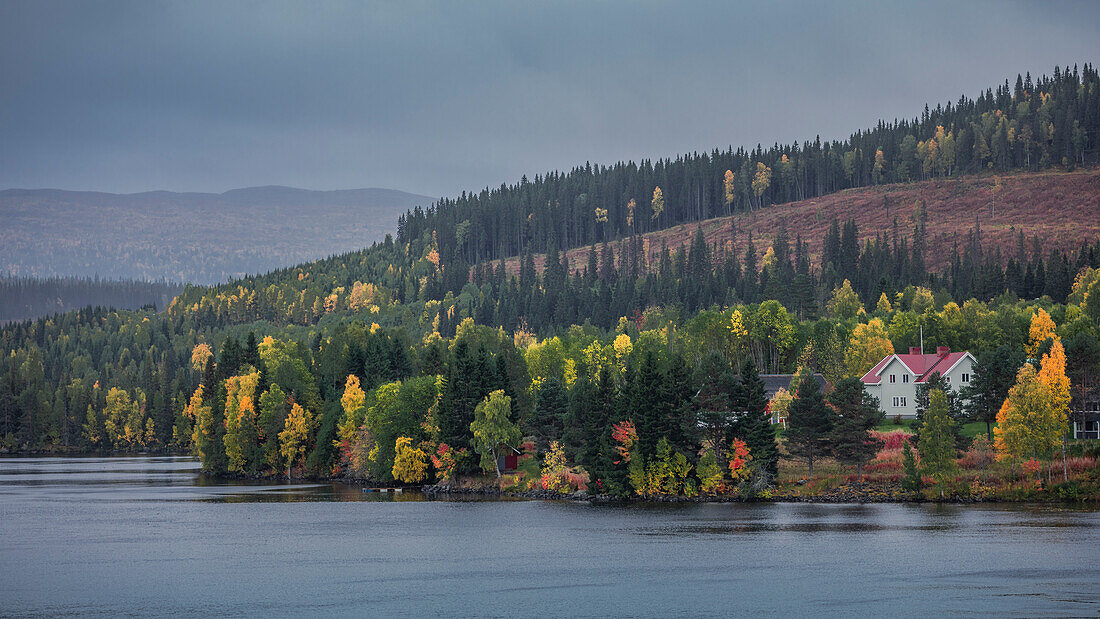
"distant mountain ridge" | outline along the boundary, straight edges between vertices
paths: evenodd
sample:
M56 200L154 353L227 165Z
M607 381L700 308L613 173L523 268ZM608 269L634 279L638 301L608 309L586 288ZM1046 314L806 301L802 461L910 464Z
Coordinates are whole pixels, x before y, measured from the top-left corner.
M189 282L208 284L365 247L395 231L397 218L412 207L429 205L433 198L393 189L375 188L322 191L280 186L238 188L221 193L154 191L127 194L51 189L9 189L0 191L0 271L19 276L92 276Z
M164 190L130 193L117 193L54 189L49 188L37 189L12 188L0 191L0 202L9 198L22 199L45 199L89 205L104 205L143 204L152 201L171 203L202 205L206 204L261 205L265 204L286 206L299 205L320 205L333 206L359 204L369 207L380 204L412 200L416 204L433 201L431 197L385 188L370 188L335 190L313 190L277 185L270 185L233 189L220 193L198 192L177 192Z

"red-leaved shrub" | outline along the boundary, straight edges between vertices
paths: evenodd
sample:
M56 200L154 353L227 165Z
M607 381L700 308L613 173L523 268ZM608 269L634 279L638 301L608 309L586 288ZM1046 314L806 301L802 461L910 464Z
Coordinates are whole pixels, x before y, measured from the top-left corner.
M1067 458L1066 464L1070 472L1075 473L1081 473L1096 468L1097 464L1096 458L1087 456L1082 456L1080 457L1073 457Z
M965 455L958 460L959 467L963 469L985 469L995 461L995 450L985 435L980 435L975 437Z
M888 451L901 450L905 442L910 442L912 434L901 429L888 432L870 431L871 437L882 444L882 449Z

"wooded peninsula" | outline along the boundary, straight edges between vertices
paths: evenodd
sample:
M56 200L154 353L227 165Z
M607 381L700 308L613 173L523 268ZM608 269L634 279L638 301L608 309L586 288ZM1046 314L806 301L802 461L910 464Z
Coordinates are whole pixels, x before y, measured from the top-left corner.
M1100 156L1100 76L1087 64L1033 80L1029 75L904 121L881 122L844 140L718 151L666 160L583 166L413 209L400 218L396 234L363 250L212 286L186 286L164 311L86 308L0 327L0 440L10 452L193 452L211 475L343 478L378 485L417 485L612 497L711 497L735 500L846 496L861 500L1100 500L1097 440L1073 438L1074 423L1087 430L1100 376L1100 238L1029 236L994 215L999 188L1037 175L1094 169ZM865 374L896 352L942 348L973 354L977 363L962 385L932 373L918 381L912 415L890 418L866 389ZM858 212L832 219L813 250L784 212L788 204L855 188L905 193L886 228L865 228ZM950 181L982 183L991 202L971 214L976 223L933 251L925 189ZM769 235L739 232L737 222L770 209L781 216ZM660 233L680 225L696 226L687 244L668 246ZM762 376L785 375L783 387L770 393ZM718 216L726 221L704 234L703 223ZM991 229L1011 244L984 241ZM947 197L934 208L965 208Z

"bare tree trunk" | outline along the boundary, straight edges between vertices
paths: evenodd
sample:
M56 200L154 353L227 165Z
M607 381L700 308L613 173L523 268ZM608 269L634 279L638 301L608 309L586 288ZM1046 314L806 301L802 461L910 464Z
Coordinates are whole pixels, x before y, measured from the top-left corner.
M1062 443L1062 449L1063 471L1064 481L1068 481L1068 467L1066 453L1068 438L1064 432Z

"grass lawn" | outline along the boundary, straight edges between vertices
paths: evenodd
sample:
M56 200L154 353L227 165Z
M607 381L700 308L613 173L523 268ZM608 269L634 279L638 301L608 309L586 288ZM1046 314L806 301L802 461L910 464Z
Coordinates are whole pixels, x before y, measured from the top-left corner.
M900 425L894 423L894 419L891 417L888 417L874 429L881 432L889 432L900 429L907 430L912 424L914 420L910 419L902 419Z
M984 422L968 422L963 424L960 430L960 435L969 438L986 434L987 429ZM903 419L901 425L894 424L892 418L887 418L882 424L878 425L875 429L880 432L888 432L896 430L909 430L914 420L910 419Z
M980 435L986 435L987 429L985 422L970 422L962 425L960 429L960 435L964 437L971 438ZM996 427L995 422L992 427Z

